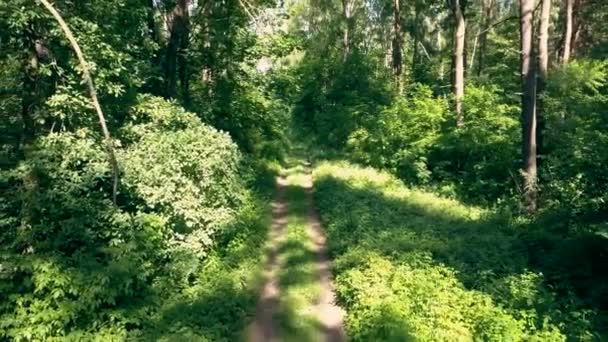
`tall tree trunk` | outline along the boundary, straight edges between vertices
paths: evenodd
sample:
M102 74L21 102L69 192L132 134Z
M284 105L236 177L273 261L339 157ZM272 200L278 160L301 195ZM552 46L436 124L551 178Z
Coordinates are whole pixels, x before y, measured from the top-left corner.
M37 83L39 64L39 59L35 47L35 41L28 34L24 40L24 45L28 47L27 51L24 54L22 63L21 116L23 126L19 146L21 153L25 147L29 145L34 138L35 134L35 128L33 114L40 101L37 90Z
M572 13L572 32L571 36L570 57L575 56L582 52L583 42L582 36L585 28L585 22L582 17L582 13L584 5L584 0L575 0L574 3Z
M63 19L58 11L46 0L39 0L43 5L53 16L59 25L70 44L76 55L82 70L82 77L84 82L87 86L91 100L91 103L97 114L104 138L104 142L108 155L109 162L113 171L113 183L112 196L114 205L117 205L117 197L119 182L119 165L115 154L114 147L111 135L106 123L106 120L97 96L97 92L92 79L87 62L82 51L71 30Z
M156 21L156 16L157 10L155 4L155 0L148 0L148 10L149 10L147 19L148 29L150 36L154 42L159 42L159 34Z
M545 123L544 102L542 94L544 93L546 82L548 74L549 58L548 43L550 22L551 0L542 0L539 36L539 45L538 49L539 53L539 76L537 93L538 101L537 115L538 121L537 141L538 145L538 153L543 155L544 149L544 141L543 137L544 133Z
M189 107L190 101L189 82L190 78L189 65L188 52L190 40L190 25L188 13L186 10L186 18L184 28L184 32L181 39L180 45L180 49L178 55L179 74L181 91L182 100L185 107Z
M170 34L165 63L165 96L168 98L173 98L176 96L177 76L177 63L179 51L187 31L188 13L188 6L189 0L178 0L176 5L172 13L171 18Z
M420 38L419 27L421 24L421 9L419 8L418 1L415 1L414 8L415 13L414 17L413 34L413 43L412 66L412 70L416 70L420 62L420 52L419 45L421 40ZM413 74L416 76L416 73Z
M572 46L573 26L573 14L574 0L565 0L565 27L563 35L563 39L562 53L561 60L564 65L569 62Z
M532 213L536 211L537 207L537 156L536 133L536 87L535 62L533 44L533 22L534 0L519 0L520 6L521 61L522 95L522 147L523 167L524 189L524 210L528 213Z
M479 39L479 47L477 67L476 71L478 76L481 75L485 66L485 61L487 50L487 42L488 32L493 19L493 9L495 5L495 0L483 0L483 5L482 12L484 16L483 21L482 29Z
M392 47L392 63L393 71L397 85L397 89L401 90L401 78L403 65L402 46L402 42L403 38L402 33L401 19L400 0L394 0L394 23L393 27L394 31L394 35Z
M460 128L464 123L462 106L462 102L464 95L465 54L466 22L461 4L461 0L452 0L451 3L454 22L453 51L453 86L452 84L455 107L456 123Z
M345 27L343 33L343 62L347 61L350 55L352 46L351 45L352 36L351 38L352 24L352 5L351 0L342 0L343 18L345 22Z

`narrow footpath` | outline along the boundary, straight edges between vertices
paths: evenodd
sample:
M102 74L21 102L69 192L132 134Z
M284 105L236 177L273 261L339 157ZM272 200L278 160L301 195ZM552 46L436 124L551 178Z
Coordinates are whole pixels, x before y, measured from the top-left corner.
M326 251L326 239L313 205L311 165L302 159L289 160L288 165L277 180L277 190L273 208L273 221L269 234L267 263L265 270L265 283L262 289L255 317L248 330L247 342L263 342L288 341L315 342L319 341L338 342L346 341L342 322L343 312L335 303L335 298L331 282L330 262Z

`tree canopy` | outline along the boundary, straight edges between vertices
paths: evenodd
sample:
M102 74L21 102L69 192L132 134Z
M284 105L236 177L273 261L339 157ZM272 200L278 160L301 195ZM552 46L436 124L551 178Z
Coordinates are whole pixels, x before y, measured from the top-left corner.
M327 230L330 256L334 259L338 303L347 310L346 333L354 340L603 340L608 332L608 3L604 0L116 0L0 0L0 340L238 340L255 309L275 178L296 146L306 146L309 159L322 165L313 172L317 209ZM387 300L377 299L374 291L385 291ZM439 302L434 309L425 300Z

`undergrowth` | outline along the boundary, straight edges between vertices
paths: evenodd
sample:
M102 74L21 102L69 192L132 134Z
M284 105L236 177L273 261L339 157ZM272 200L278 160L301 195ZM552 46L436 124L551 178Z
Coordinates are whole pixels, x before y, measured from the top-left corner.
M598 311L584 305L572 291L560 291L545 276L541 267L531 262L526 237L522 232L527 226L488 211L407 187L393 176L370 168L363 168L343 162L323 162L314 170L315 188L315 203L328 235L328 246L334 262L335 285L339 303L347 310L346 325L347 333L352 341L404 341L411 340L434 341L539 341L600 340Z

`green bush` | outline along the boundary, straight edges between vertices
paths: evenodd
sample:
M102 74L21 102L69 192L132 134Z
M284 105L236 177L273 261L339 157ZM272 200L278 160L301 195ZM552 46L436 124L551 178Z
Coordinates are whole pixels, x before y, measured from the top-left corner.
M328 234L329 250L334 259L334 270L338 301L347 311L346 326L349 338L355 341L383 340L466 341L474 340L505 341L565 341L567 337L579 340L592 340L594 336L593 310L589 310L574 294L558 291L554 279L544 277L543 268L531 263L526 241L510 221L488 211L407 187L393 176L370 168L362 168L345 163L325 162L314 170L316 206Z
M15 194L0 201L0 339L21 340L171 340L189 338L204 340L233 340L255 305L257 283L268 210L263 200L249 192L239 174L242 170L240 155L236 146L227 135L201 123L197 117L174 104L158 98L142 96L127 118L119 135L122 140L117 152L121 169L121 184L117 208L111 201L112 178L105 151L96 134L86 129L51 134L38 138L19 168L0 172L0 188Z
M593 224L607 219L605 213L607 208L608 178L608 118L606 111L608 104L608 62L582 60L573 62L554 73L549 80L545 99L547 111L544 145L547 160L541 160L540 173L546 207L550 209L570 212L571 218L582 217Z
M377 118L367 127L361 128L350 135L347 146L355 159L368 164L389 169L405 180L412 183L427 183L432 179L427 163L429 149L436 144L440 136L442 126L446 122L447 104L444 100L434 97L430 88L422 85L416 85L409 90L405 98L396 100L392 105L386 107L379 112Z
M213 234L232 221L244 190L243 184L238 175L240 155L236 146L227 135L201 123L194 114L186 112L174 104L158 99L143 98L144 104L137 107L134 112L132 124L127 124L124 129L126 134L136 137L121 155L124 173L123 182L131 201L139 204L137 210L157 213L165 216L174 234L174 242L184 246L198 253L203 253L213 242Z
M462 198L479 202L493 202L499 198L512 195L515 185L513 181L519 177L519 144L521 140L517 106L503 103L499 95L499 89L495 87L479 87L469 86L466 90L466 94L463 102L464 112L464 127L455 127L453 123L441 132L434 145L430 148L428 160L432 171L434 180L440 184L453 184L457 195Z

